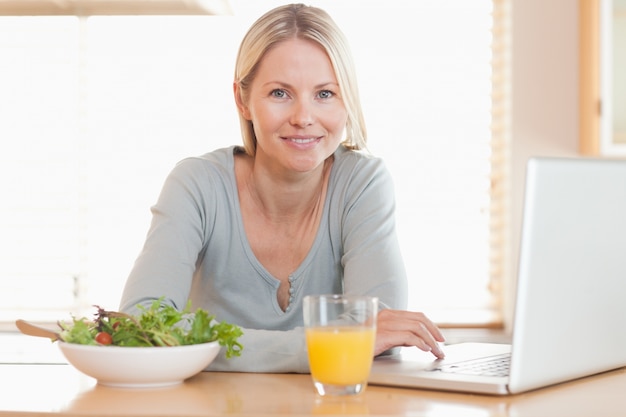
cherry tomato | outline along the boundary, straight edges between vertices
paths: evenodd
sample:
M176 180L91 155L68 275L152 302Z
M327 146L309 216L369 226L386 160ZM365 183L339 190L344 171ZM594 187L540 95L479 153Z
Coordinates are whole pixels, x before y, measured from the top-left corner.
M108 345L112 344L112 337L109 333L103 332L99 332L95 337L95 341L100 344L103 345Z

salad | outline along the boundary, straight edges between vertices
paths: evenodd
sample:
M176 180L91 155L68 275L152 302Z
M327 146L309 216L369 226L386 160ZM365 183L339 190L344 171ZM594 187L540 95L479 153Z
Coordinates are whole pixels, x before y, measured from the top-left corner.
M162 298L154 301L149 308L140 305L141 315L133 316L121 312L107 311L96 305L97 311L93 320L82 318L78 319L74 317L70 323L58 322L61 328L60 337L63 342L88 345L108 345L130 347L141 347L176 346L197 344L218 341L220 345L226 347L226 357L240 356L243 346L238 342L238 338L243 334L242 330L236 325L215 321L215 317L201 308L192 313L190 302L182 312L171 306L162 304Z

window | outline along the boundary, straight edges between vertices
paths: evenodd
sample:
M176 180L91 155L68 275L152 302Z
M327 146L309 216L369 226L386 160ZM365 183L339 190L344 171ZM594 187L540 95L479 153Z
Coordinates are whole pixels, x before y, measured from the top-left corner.
M17 318L46 321L91 311L93 303L115 310L127 275L143 243L150 219L149 207L155 202L166 175L180 158L241 142L231 86L236 50L244 32L258 15L283 1L260 0L255 2L231 1L235 16L190 16L0 17L0 96L0 134L4 144L0 159L0 183L4 195L0 210L0 322L11 322ZM503 195L500 186L506 172L505 143L494 117L503 117L498 107L502 91L495 87L496 52L501 0L435 2L407 0L352 2L319 1L314 3L330 12L347 34L355 56L371 151L385 158L395 180L398 208L398 228L410 282L410 308L428 312L440 323L485 323L497 320L499 298L498 245L504 226L501 221Z

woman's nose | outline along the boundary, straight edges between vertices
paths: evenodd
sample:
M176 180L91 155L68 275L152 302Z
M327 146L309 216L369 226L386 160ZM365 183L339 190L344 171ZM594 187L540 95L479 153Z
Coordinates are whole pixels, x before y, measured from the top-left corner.
M293 106L293 110L290 123L295 126L302 127L310 126L314 122L313 103L303 99L300 99L295 102Z

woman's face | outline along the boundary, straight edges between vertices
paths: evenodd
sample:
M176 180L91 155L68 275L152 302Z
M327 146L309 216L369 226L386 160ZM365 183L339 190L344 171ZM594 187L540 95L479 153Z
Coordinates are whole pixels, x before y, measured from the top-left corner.
M248 103L240 103L240 108L245 118L252 121L257 139L256 162L267 161L272 167L293 172L308 172L320 166L336 149L342 140L347 118L347 112L340 94L337 80L329 58L323 49L313 42L299 39L292 39L278 44L267 53L261 61L256 75L251 85Z

